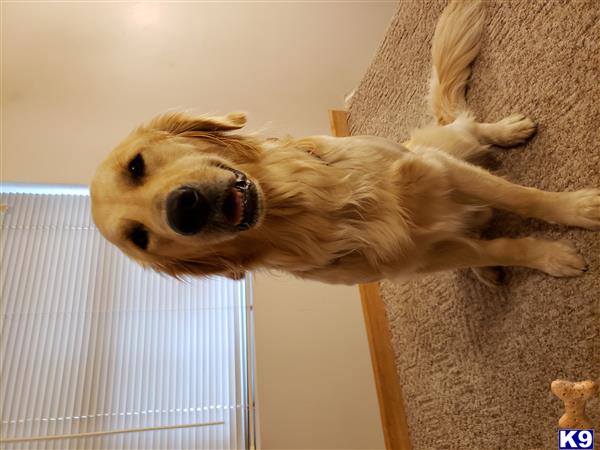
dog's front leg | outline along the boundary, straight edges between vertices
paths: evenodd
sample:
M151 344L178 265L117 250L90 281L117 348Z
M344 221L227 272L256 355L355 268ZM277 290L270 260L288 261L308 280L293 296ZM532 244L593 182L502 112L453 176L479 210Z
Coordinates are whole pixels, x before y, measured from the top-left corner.
M581 276L587 269L586 263L576 250L569 242L541 240L533 238L510 239L506 238L488 240L466 239L461 240L441 242L433 246L428 252L419 268L417 273L426 273L454 269L497 266L519 266L537 269L557 277Z
M443 160L452 187L457 191L479 200L493 207L511 211L526 217L533 217L550 222L592 229L600 229L600 189L585 189L572 192L549 192L512 183L485 170L447 155L440 154L439 158Z

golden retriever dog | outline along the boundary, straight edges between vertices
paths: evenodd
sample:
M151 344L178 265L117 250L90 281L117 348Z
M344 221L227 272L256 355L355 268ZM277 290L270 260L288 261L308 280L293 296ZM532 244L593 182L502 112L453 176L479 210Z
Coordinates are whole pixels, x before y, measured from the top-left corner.
M494 266L522 266L540 270L557 277L579 276L587 270L586 263L570 243L529 238L478 240L477 231L487 220L493 207L551 222L593 229L600 229L600 189L588 189L569 192L548 192L511 183L471 163L494 146L508 147L523 143L535 132L534 122L519 113L495 123L478 123L466 105L465 92L472 62L478 53L484 13L481 1L451 1L440 17L433 39L430 104L434 120L430 126L416 131L404 145L374 136L335 137L319 136L296 139L269 139L236 134L246 121L244 114L233 113L220 117L193 116L183 113L164 113L134 131L101 163L91 185L93 219L104 236L137 262L173 276L220 274L238 279L246 271L264 268L285 271L299 277L333 283L355 284L408 275L472 267L482 282L495 283Z

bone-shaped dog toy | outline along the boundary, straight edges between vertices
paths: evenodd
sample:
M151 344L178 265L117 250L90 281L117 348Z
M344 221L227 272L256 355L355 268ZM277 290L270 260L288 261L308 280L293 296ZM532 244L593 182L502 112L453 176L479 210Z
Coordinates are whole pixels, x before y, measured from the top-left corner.
M598 390L598 385L593 381L572 382L564 380L554 380L551 385L551 391L564 402L565 408L565 412L559 420L559 427L563 428L578 429L585 429L592 428L592 424L585 411L586 403Z

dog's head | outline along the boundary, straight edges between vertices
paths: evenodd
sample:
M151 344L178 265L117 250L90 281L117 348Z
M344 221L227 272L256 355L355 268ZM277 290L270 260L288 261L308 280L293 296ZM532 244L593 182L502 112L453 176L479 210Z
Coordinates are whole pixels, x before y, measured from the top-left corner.
M98 168L91 185L92 214L98 228L104 236L131 257L143 264L172 275L191 274L222 274L237 277L247 264L252 248L240 245L246 237L258 229L264 216L264 199L259 181L251 171L260 154L259 144L249 138L227 133L243 127L246 121L244 114L232 113L223 117L195 117L180 113L170 113L158 117L135 130L118 146Z

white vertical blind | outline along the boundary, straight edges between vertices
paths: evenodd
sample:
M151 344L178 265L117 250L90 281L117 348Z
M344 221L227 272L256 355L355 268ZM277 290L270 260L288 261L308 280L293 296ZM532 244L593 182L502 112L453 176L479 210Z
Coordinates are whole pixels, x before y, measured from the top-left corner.
M17 194L2 192L0 203L9 204L2 223L1 250L1 345L0 400L2 407L2 449L222 449L246 447L247 419L246 300L245 283L216 277L182 282L144 270L129 260L102 238L91 222L88 197L84 195ZM7 442L11 439L139 429L147 427L183 426L192 424L189 428L122 433L104 436L21 442Z

